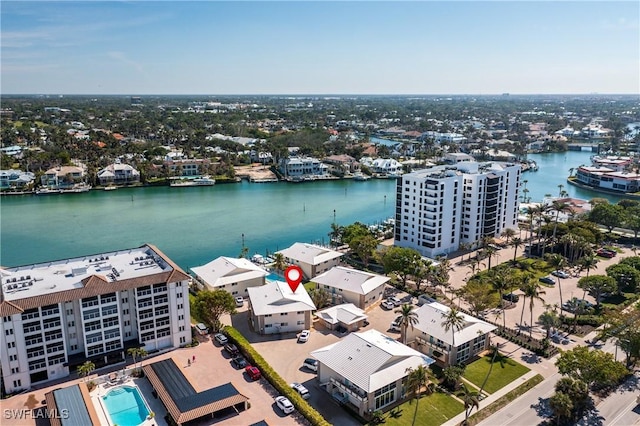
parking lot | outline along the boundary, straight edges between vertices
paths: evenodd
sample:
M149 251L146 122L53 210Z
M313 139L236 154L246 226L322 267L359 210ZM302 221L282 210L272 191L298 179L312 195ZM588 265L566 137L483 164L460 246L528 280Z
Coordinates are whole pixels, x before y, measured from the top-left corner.
M315 350L337 342L344 337L320 325L315 320L309 339L306 343L297 343L297 333L284 333L276 335L261 336L250 329L246 303L232 318L223 318L223 323L230 323L242 333L252 345L277 372L289 383L297 382L303 384L309 391L311 396L307 401L316 409L331 423L337 425L361 425L353 418L326 392L320 388L315 373L303 367L304 359L310 357L309 353ZM369 324L359 331L375 329L396 338L400 338L400 333L389 331L390 325L397 315L393 310L385 310L378 304L370 308L367 312ZM411 297L388 286L388 290L403 301L409 301Z

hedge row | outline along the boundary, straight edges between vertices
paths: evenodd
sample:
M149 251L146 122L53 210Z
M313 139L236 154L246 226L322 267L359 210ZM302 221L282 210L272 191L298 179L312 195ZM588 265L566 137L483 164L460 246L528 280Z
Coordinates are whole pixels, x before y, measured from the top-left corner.
M226 326L223 331L238 347L252 365L256 366L261 372L263 377L267 379L280 394L286 396L293 404L301 415L303 415L313 426L331 426L329 422L295 391L287 383L263 358L251 345L239 331L231 326Z

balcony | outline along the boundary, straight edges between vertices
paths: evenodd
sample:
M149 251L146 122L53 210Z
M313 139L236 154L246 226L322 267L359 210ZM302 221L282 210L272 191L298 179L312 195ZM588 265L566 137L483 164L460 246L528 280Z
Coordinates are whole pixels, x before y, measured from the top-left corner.
M366 403L368 400L366 392L358 387L354 385L348 385L344 384L333 378L330 378L330 383L339 389L343 392L354 398L362 403Z

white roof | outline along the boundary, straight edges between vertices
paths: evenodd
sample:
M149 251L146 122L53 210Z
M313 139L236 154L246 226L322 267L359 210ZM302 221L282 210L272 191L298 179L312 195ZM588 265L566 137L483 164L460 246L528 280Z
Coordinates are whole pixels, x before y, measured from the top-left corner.
M246 259L242 258L220 257L202 266L191 268L192 272L204 281L208 285L212 287L218 287L234 283L267 276L268 272Z
M350 325L358 322L362 320L366 320L368 317L363 310L350 303L344 304L333 306L321 311L316 312L316 316L331 324L341 323L343 324Z
M341 289L356 293L365 295L389 281L389 277L370 273L350 268L340 266L336 266L329 270L315 277L312 281L319 284Z
M303 285L298 285L294 294L286 282L280 281L272 281L263 286L255 287L250 287L247 289L251 303L251 308L255 315L259 316L279 313L316 310L315 306Z
M343 256L343 253L326 248L310 244L296 242L289 248L277 252L288 258L292 259L312 265L318 265L324 262Z
M351 333L338 342L311 352L312 356L326 366L368 393L372 392L407 375L407 369L412 369L422 365L427 366L435 361L431 358L374 329L359 333Z
M441 324L444 320L443 316L450 311L449 307L437 302L433 302L424 305L414 311L418 317L418 323L414 325L414 328L430 335L450 345L452 344L452 330L446 331ZM461 312L460 315L465 319L465 325L462 329L455 332L455 343L457 347L476 338L481 334L485 334L497 328L491 324L479 319Z

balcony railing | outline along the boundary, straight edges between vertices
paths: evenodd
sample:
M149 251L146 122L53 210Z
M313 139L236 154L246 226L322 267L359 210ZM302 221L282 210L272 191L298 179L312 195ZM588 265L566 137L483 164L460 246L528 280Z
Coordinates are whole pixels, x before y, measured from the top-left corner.
M366 394L363 390L353 385L346 385L333 378L330 378L330 382L336 387L342 391L353 397L359 401L364 402L368 401Z

